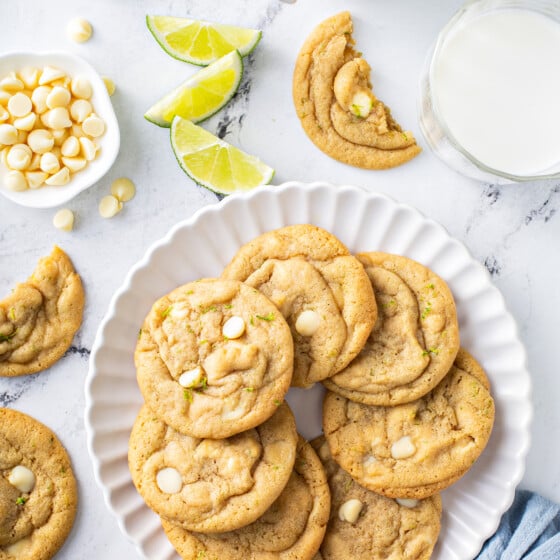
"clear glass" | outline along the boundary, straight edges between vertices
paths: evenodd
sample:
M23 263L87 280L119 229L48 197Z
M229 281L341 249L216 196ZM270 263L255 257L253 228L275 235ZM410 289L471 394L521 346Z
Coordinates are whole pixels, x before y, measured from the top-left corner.
M459 28L474 19L491 12L502 9L521 9L534 11L553 19L560 24L560 0L468 0L441 31L429 53L423 69L420 83L419 120L421 130L432 151L445 163L454 170L464 175L481 181L501 184L515 182L560 178L560 152L556 164L540 174L524 175L515 175L489 167L480 161L460 145L447 126L438 109L433 93L433 77L435 64L440 54L445 47L447 38Z

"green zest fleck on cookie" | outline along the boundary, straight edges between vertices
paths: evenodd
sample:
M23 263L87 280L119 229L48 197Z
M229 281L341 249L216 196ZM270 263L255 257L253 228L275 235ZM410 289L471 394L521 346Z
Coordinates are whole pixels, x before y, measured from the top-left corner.
M267 321L269 322L274 320L275 318L275 316L273 312L271 312L266 315L261 315L257 314L256 317L261 320Z
M161 316L162 318L166 318L170 313L172 311L173 307L174 306L170 305L165 310L161 312Z
M21 496L17 498L15 502L17 506L22 506L26 503L27 499L26 497L22 496Z

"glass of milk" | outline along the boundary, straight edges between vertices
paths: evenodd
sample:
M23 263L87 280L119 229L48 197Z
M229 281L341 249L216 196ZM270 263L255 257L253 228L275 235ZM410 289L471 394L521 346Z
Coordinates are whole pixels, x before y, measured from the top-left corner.
M468 0L440 33L429 56L422 76L419 112L420 125L426 140L436 155L452 168L465 175L485 182L502 183L560 177L560 0Z

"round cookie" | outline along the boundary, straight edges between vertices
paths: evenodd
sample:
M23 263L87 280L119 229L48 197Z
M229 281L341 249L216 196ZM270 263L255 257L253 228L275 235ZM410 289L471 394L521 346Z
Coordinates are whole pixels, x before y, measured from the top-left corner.
M207 279L183 285L155 302L140 332L135 354L138 382L145 401L159 418L179 432L199 438L224 438L257 426L273 414L289 388L293 369L293 343L288 325L276 307L262 294L238 281L230 280Z
M439 495L422 500L399 501L387 498L362 487L346 472L337 465L330 454L328 444L322 436L312 442L326 468L331 495L331 514L325 537L321 546L321 552L323 560L384 560L389 558L419 560L428 560L436 543L440 530L440 523L442 507Z
M129 466L134 484L148 505L165 519L193 532L221 532L234 530L253 522L277 499L289 480L296 456L297 435L294 418L287 404L281 404L274 415L260 426L226 439L198 439L179 433L159 420L145 404L141 410L132 429L129 445Z
M340 371L357 355L370 333L376 318L376 304L371 285L361 265L338 239L327 231L312 225L302 224L289 226L262 234L243 246L224 270L222 277L240 280L260 290L277 305L290 326L294 342L294 374L292 384L299 387L307 387Z
M406 257L379 252L359 253L356 257L363 265L374 289L378 311L377 321L361 352L347 368L323 382L328 389L354 401L372 405L392 406L415 400L433 389L450 369L459 349L459 331L455 305L452 295L446 283L428 268Z
M416 401L392 407L370 406L353 402L333 393L326 393L323 409L323 427L334 459L361 485L386 496L404 498L425 498L445 488L466 473L484 449L490 436L494 419L494 402L489 391L488 381L481 367L465 350L460 350L453 366L447 375L433 391Z
M53 557L63 544L73 526L77 505L77 489L69 457L54 433L36 420L22 413L6 408L0 408L0 560L47 560Z
M323 538L329 517L330 505L330 496L325 474L322 464L311 446L300 437L298 443L297 456L293 471L287 485L282 493L266 512L252 524L231 532L211 535L198 533L191 533L162 519L164 530L173 545L184 560L235 558L247 558L253 560L320 560L318 550Z
M64 251L55 246L51 254L41 259L33 273L27 281L16 286L12 293L0 302L0 376L16 376L36 373L49 367L64 355L81 323L84 304L84 293L80 277L75 271L71 261Z
M404 132L392 116L389 108L372 93L370 78L370 66L353 48L354 41L351 36L353 28L350 12L344 11L325 20L312 31L299 52L293 75L293 99L297 114L306 133L316 146L329 156L344 163L368 169L383 169L393 167L408 161L421 152L411 132Z

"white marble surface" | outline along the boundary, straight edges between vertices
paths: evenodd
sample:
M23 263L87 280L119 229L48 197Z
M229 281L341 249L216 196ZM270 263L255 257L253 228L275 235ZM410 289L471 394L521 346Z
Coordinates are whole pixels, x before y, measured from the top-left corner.
M79 482L80 506L76 524L58 558L69 560L79 558L113 560L140 558L138 551L122 535L95 482L87 450L83 418L85 381L89 354L99 322L129 267L175 223L217 200L213 194L194 185L177 165L168 142L168 133L143 120L142 114L156 99L196 70L167 56L152 39L144 24L145 13L184 15L263 28L263 40L247 62L241 90L228 107L203 125L276 168L275 182L327 180L336 184L355 184L384 193L412 205L441 223L487 266L517 322L526 348L534 385L533 441L522 485L560 502L560 452L556 443L560 434L560 383L557 379L560 348L557 342L560 260L557 244L560 237L560 182L497 186L470 181L449 170L427 150L403 167L381 172L359 170L331 160L316 149L305 136L296 118L291 99L291 75L296 54L307 33L317 22L341 9L336 0L299 0L289 4L274 0L206 0L64 1L2 0L0 6L0 50L65 50L82 56L118 84L113 102L121 128L121 150L115 165L100 182L67 204L77 215L76 229L70 234L56 231L51 223L54 210L28 210L0 198L0 294L7 294L15 283L28 277L38 260L57 243L69 253L82 277L88 294L84 323L67 355L49 370L32 377L0 380L0 405L27 412L54 429L70 452ZM419 74L427 51L436 34L461 3L457 0L350 1L342 4L354 14L356 41L373 67L373 79L378 97L388 100L397 119L420 137L416 116ZM100 198L108 193L111 180L125 174L137 184L137 195L114 220L103 220L96 209ZM95 30L92 40L80 46L65 38L65 23L75 15L90 19Z

